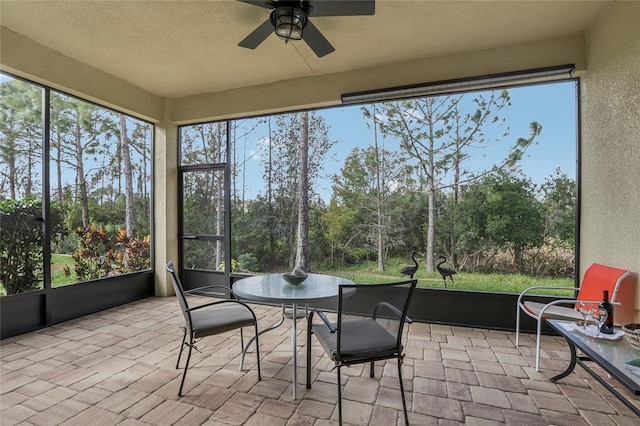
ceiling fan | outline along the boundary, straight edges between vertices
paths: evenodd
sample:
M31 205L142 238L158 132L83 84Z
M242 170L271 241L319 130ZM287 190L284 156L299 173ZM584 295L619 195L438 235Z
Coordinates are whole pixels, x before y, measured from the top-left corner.
M375 0L275 0L271 1L259 0L239 0L246 3L271 10L270 17L237 45L242 47L254 49L258 46L273 32L287 42L291 40L304 40L318 57L322 57L336 50L309 19L313 17L373 15L375 11Z

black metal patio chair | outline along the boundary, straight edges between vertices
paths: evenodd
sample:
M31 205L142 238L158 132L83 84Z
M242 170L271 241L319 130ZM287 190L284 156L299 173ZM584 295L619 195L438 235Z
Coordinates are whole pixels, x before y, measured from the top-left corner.
M258 380L261 380L260 362L257 319L254 312L247 304L235 299L219 299L215 301L192 307L189 306L186 296L193 291L185 291L172 262L167 262L166 269L171 275L174 289L182 310L185 320L184 333L176 365L178 370L182 353L186 345L189 349L180 386L178 396L182 396L182 392L193 348L197 339L204 337L228 332L239 328L241 335L241 349L244 354L244 343L242 333L242 328L248 326L254 326L255 334L258 376ZM207 286L197 289L201 291L217 287L233 293L225 286Z
M374 361L397 359L399 380L405 423L409 424L402 376L403 346L402 342L404 322L412 322L406 315L417 280L409 280L395 283L381 284L364 284L342 285L339 288L337 323L332 323L324 312L317 310L311 310L308 317L307 344L307 389L311 389L311 334L315 335L334 363L337 372L339 423L342 424L342 396L340 372L342 367L362 363L370 363L370 377L374 378ZM321 322L313 323L314 314L320 318Z

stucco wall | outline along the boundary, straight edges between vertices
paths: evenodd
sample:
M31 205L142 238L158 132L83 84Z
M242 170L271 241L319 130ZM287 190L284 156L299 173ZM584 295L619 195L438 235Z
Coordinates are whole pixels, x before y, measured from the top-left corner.
M582 144L580 181L582 190L581 221L580 229L581 233L581 274L593 261L631 270L637 274L640 269L640 2L618 2L592 25L587 34L587 51L588 71L581 80L582 102ZM635 293L635 320L639 321L640 292Z

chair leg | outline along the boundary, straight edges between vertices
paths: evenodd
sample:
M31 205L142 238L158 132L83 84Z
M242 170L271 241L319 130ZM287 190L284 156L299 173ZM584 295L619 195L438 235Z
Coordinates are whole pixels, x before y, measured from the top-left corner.
M516 316L515 335L515 346L517 347L519 344L519 337L520 317L520 307L518 303L516 306Z
M371 361L370 366L370 378L374 378L375 377L374 370L375 366L374 365L374 361Z
M306 365L306 389L311 389L311 337L312 333L311 324L313 316L313 311L307 316L307 325L306 346L307 350Z
M536 341L536 366L535 364L536 371L539 371L540 358L541 336L541 328L542 320L539 319L537 322Z
M178 396L181 397L184 384L186 377L187 371L189 364L193 346L194 344L193 337L194 336L190 335L189 349L186 362L185 365L183 374L180 387L179 389Z
M258 375L258 379L260 382L262 378L261 375L260 359L259 346L259 337L258 339L259 334L257 321L256 320L255 327L255 339L256 349L257 363Z
M404 413L405 425L409 426L409 421L408 417L406 401L403 382L402 373L402 357L398 357L398 373L400 389L402 399L403 409Z
M342 426L343 423L342 418L342 398L341 385L341 381L340 366L337 366L336 371L337 369L337 376L338 398L338 409L339 425Z
M187 332L186 326L184 329L183 327L184 332L182 341L180 347L179 353L176 365L176 369L180 368L179 367L179 364L181 357L185 344Z

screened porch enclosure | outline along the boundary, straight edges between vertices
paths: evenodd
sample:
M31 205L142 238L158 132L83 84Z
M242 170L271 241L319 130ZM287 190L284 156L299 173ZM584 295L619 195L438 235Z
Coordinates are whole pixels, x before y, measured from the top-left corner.
M233 270L233 261L265 262L262 252L247 245L262 241L262 235L244 236L244 242L234 241L237 211L256 207L258 196L267 198L263 187L243 199L238 195L250 182L235 181L243 170L233 168L239 145L205 161L187 165L181 162L180 129L188 126L249 120L335 108L343 103L342 95L354 94L574 64L575 90L575 170L576 200L574 277L579 278L589 264L597 262L640 271L638 256L638 156L634 130L640 88L634 72L640 65L637 47L639 5L634 2L583 2L523 3L520 10L493 3L466 4L441 2L441 15L426 10L430 2L408 2L402 10L394 10L395 2L378 1L374 17L326 18L326 25L350 25L368 33L369 37L347 37L338 33L331 39L339 49L322 59L309 54L304 45L282 44L274 37L254 51L238 48L237 43L246 34L237 30L202 23L198 16L219 16L222 7L248 19L263 20L264 16L243 16L244 3L232 1L203 3L206 13L187 2L177 12L175 2L160 3L141 14L120 14L118 2L94 10L69 3L33 2L2 2L2 73L46 90L59 91L61 105L81 100L152 125L148 130L134 133L133 121L126 124L129 139L153 141L151 156L132 160L133 165L153 165L153 171L133 178L134 205L146 208L135 220L147 219L147 228L136 223L142 234L150 235L148 265L125 277L97 277L58 287L47 277L38 290L2 297L2 336L6 326L16 334L140 298L173 295L163 266L170 260L196 259L191 266L183 262L185 282L189 275L227 285L247 272ZM513 328L516 296L498 291L488 293L435 286L443 283L435 274L420 278L433 283L415 303L424 321L438 321L499 328ZM210 182L223 180L225 205L215 205L220 198L210 197L206 211L213 219L211 228L184 230L184 209L181 167L222 166L223 172L194 171L192 176L222 173ZM39 193L44 206L52 209L56 195L60 194L55 165L33 156L32 166L51 169L30 186L32 194ZM448 27L459 29L436 49L423 43L439 37L412 37L404 33L423 27L427 16L455 24ZM454 248L442 222L434 234L435 251L445 251L448 266L464 270L464 259L453 259L461 251ZM351 234L317 233L310 236L332 235L324 244L315 244L314 270L331 257L331 242L338 248ZM386 252L397 259L395 269L411 263L412 241L387 247ZM148 43L142 43L118 25L137 28L129 21L137 16L147 16ZM401 25L373 50L369 43L374 34L379 34L380 20L400 20ZM365 150L377 136L379 147L393 139L372 122L378 110L370 109L372 129L379 128L355 147ZM280 248L290 235L284 234L275 247L281 251L271 265L289 269L291 254ZM368 247L377 247L373 227L362 232L366 259ZM77 43L78 36L55 31L56 22L69 19L68 31L83 35L84 44ZM116 286L111 294L100 284L141 279L138 286ZM475 21L473 25L461 24L460 16L490 17L501 22ZM37 122L23 140L40 143L34 132L48 133ZM108 164L92 181L101 183L108 173L117 174L119 169ZM426 268L429 256L438 257L424 246L419 266ZM186 33L166 30L175 26L201 35L179 40ZM437 205L446 206L448 192L433 194ZM433 211L437 220L452 220L446 209ZM112 53L104 56L94 47L78 52L78 47L99 45ZM106 190L99 196L116 206L119 200ZM54 276L53 264L42 261L44 276ZM459 305L476 319L450 314ZM527 127L512 134L525 140L531 136ZM122 17L116 20L99 19L105 11ZM200 258L200 245L217 252ZM49 242L40 249L44 260L52 246ZM83 210L66 217L82 222ZM327 206L333 193L333 179L328 185ZM210 36L215 38L201 45L192 41ZM455 247L473 243L457 237ZM386 236L396 238L397 228L389 228ZM192 46L216 50L194 53ZM395 177L387 182L409 181L409 177ZM25 313L24 321L6 316ZM459 270L453 282L465 282ZM49 230L42 235L51 240L55 233ZM338 183L345 183L338 164ZM347 152L336 155L343 161L351 154ZM192 65L197 58L212 63ZM49 178L51 187L38 189ZM548 21L551 7L557 19ZM97 40L99 33L113 36ZM340 197L358 196L345 191ZM129 5L140 12L142 4ZM64 294L60 306L54 299ZM319 185L312 190L322 197ZM542 122L542 136L549 127ZM389 193L400 186L388 185ZM212 74L230 65L222 74ZM219 131L230 133L225 124ZM429 208L417 208L421 215Z

